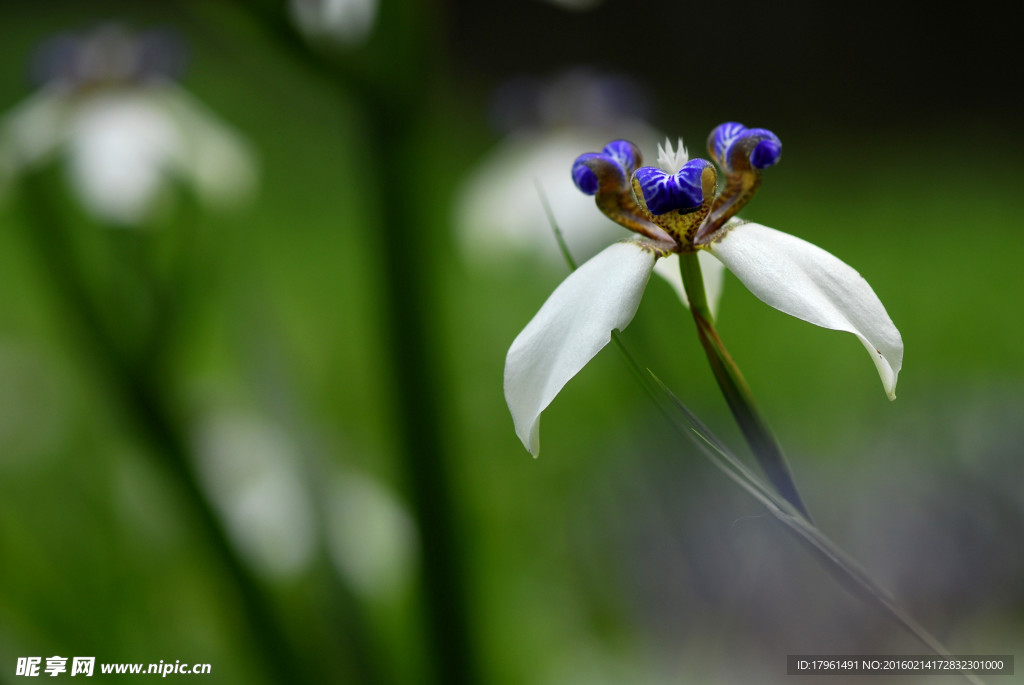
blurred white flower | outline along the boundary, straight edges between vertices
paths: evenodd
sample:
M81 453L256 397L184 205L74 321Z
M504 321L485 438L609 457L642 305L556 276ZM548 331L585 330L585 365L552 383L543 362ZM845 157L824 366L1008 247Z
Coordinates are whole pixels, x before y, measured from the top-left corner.
M328 554L337 569L356 590L369 597L380 598L395 592L410 578L416 558L417 537L411 516L393 494L381 484L367 476L348 472L339 472L331 480L328 492L326 518Z
M253 417L235 414L223 414L212 418L201 428L197 438L197 468L202 485L224 520L229 535L245 557L268 576L283 578L295 576L307 567L315 552L317 535L314 512L304 482L298 450L284 432Z
M610 137L625 131L642 145L653 146L659 135L642 120L647 102L640 88L626 78L596 74L585 70L573 70L547 81L520 79L507 83L494 94L492 114L496 125L509 133L472 171L460 188L455 204L454 223L466 262L489 267L519 255L541 256L547 264L559 270L566 267L538 192L539 186L550 205L555 219L576 259L589 258L619 234L614 224L593 211L593 202L576 190L570 171L580 150L600 148Z
M305 35L311 38L335 42L348 45L359 43L366 39L372 30L377 11L377 0L290 0L289 5L291 15L294 22Z
M615 225L593 211L593 201L575 189L569 170L580 149L591 149L602 144L606 134L576 129L517 135L502 141L474 171L461 190L456 205L456 225L466 262L486 265L506 259L511 255L539 255L552 265L563 268L565 264L541 200L538 188L542 190L550 205L555 219L574 255L583 257L608 244L618 232Z
M42 48L42 88L0 119L0 196L20 172L38 166L58 154L66 155L70 183L87 210L104 222L127 226L140 224L149 218L176 180L192 187L204 203L214 206L230 205L244 199L255 186L255 158L242 138L171 80L179 60L165 53L176 50L161 33L130 35L118 26L106 25L83 37L60 36Z

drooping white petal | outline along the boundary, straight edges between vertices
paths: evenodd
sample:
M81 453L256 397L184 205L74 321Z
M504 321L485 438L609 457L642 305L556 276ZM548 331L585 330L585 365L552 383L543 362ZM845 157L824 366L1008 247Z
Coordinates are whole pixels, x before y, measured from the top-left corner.
M212 205L224 207L235 205L247 199L256 186L257 166L255 156L249 146L235 130L223 122L201 102L184 90L168 83L153 89L149 96L172 117L181 134L183 145L175 160L177 173L192 184L202 199Z
M62 143L65 122L69 108L67 93L58 88L45 88L19 104L0 119L0 197L13 177L24 168L43 160Z
M69 170L72 182L87 207L102 219L117 224L137 224L147 215L157 194L163 187L166 174L184 144L180 132L166 112L143 97L125 93L113 93L108 95L96 96L79 105L69 131Z
M383 598L399 590L410 577L415 566L418 543L415 524L398 497L382 484L367 474L339 470L330 475L326 483L329 488L324 519L327 551L336 568L347 579L354 589L371 599Z
M654 265L655 256L632 243L618 243L604 250L583 265L562 282L512 344L507 355L504 374L505 395L518 435L528 450L536 457L539 449L539 416L563 386L591 360L610 340L612 330L625 328L634 316Z
M300 451L284 430L257 417L232 413L216 413L202 422L196 435L195 466L202 486L223 519L229 536L249 562L266 575L278 578L294 577L307 569L316 550L317 521L303 474Z
M722 262L714 258L703 249L697 253L704 281L706 298L713 316L717 317L718 310L723 288L725 269ZM689 307L689 302L686 294L681 275L678 255L672 254L658 260L653 271L668 282L676 292L685 306Z
M871 356L889 399L895 399L895 388L903 357L903 343L900 335L879 299L864 278L854 269L819 247L788 234L754 223L737 225L710 247L712 254L719 259L760 299L776 309L819 326L852 333L861 341Z

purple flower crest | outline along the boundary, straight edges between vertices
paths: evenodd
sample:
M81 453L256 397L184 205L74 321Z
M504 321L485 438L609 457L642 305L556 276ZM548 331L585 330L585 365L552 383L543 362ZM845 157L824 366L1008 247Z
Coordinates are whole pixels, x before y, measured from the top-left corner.
M677 209L682 213L689 213L699 208L704 200L702 181L703 172L712 165L705 160L697 159L686 162L678 172L671 174L654 167L644 167L637 170L634 176L642 192L648 210L654 215L662 215Z

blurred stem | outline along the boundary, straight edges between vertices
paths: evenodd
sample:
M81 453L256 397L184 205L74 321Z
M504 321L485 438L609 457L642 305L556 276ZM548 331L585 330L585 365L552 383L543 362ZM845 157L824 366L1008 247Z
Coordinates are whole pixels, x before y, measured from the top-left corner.
M748 385L713 326L713 318L707 302L703 279L697 252L680 254L680 270L699 338L708 358L712 370L729 407L755 457L771 482L782 496L810 522L810 516L802 500L782 451L756 404Z
M437 309L428 286L433 280L425 262L431 251L423 237L426 226L410 226L409 218L429 216L429 209L395 202L389 192L389 171L408 164L406 141L409 134L408 110L394 110L383 102L370 103L370 144L377 158L375 192L384 235L403 235L404 248L376 251L382 261L382 300L388 329L397 415L395 419L402 459L422 541L422 567L429 651L435 661L437 684L460 685L478 682L472 649L466 597L467 579L461 564L462 554L455 529L455 507L450 487L449 463L443 447L442 404L435 372L438 366L427 317Z
M265 598L258 581L235 551L220 520L203 493L190 464L188 442L163 397L155 368L134 363L104 325L101 310L89 296L84 274L66 233L64 222L52 209L52 201L38 176L30 175L23 179L23 194L26 213L25 229L48 279L61 299L69 317L83 334L78 338L94 359L99 376L116 399L124 416L181 488L185 501L195 516L210 548L218 558L237 592L244 614L238 621L247 627L268 672L270 682L304 682L302 663L292 652Z
M443 446L443 400L436 374L439 360L430 323L437 308L430 286L435 279L430 270L436 235L431 235L436 209L420 183L398 192L394 175L398 169L409 178L427 178L430 168L414 169L421 140L417 125L430 97L429 84L441 71L437 62L442 52L431 44L439 30L431 21L431 3L395 0L383 3L370 42L341 61L314 53L283 12L284 3L254 3L249 10L268 36L277 41L283 50L302 60L314 72L328 75L343 94L356 100L362 108L367 134L365 143L370 157L361 167L360 181L366 184L378 235L394 238L386 245L377 243L370 253L379 259L380 283L366 291L378 293L386 327L395 409L394 423L399 452L422 544L421 568L425 609L425 633L437 685L469 685L480 681L470 628L467 587L447 454Z

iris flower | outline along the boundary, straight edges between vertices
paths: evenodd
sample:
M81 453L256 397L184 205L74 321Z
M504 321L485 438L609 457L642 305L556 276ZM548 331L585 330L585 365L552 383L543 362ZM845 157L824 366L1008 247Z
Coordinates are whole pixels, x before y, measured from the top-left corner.
M64 156L71 186L87 210L110 225L133 226L146 222L176 181L192 186L201 200L213 205L229 205L247 197L255 182L254 157L239 136L175 83L183 58L183 51L170 33L157 31L133 34L112 23L82 35L62 34L42 46L35 62L42 88L0 119L0 197L18 174L40 165L59 153Z
M904 349L901 337L875 292L857 271L823 249L789 234L735 217L738 210L752 198L760 186L762 170L779 162L782 144L771 131L726 122L709 135L708 151L726 179L719 189L717 166L703 159L690 160L682 143L659 146L659 167L641 167L640 149L626 140L612 141L599 153L581 154L572 167L572 178L581 191L594 197L599 210L637 236L606 248L564 279L511 345L507 355L504 374L505 395L519 438L533 455L539 454L539 416L564 386L610 341L612 330L622 330L631 322L655 265L694 251L718 260L763 302L781 311L824 328L849 332L861 341L873 361L888 397L893 400Z

